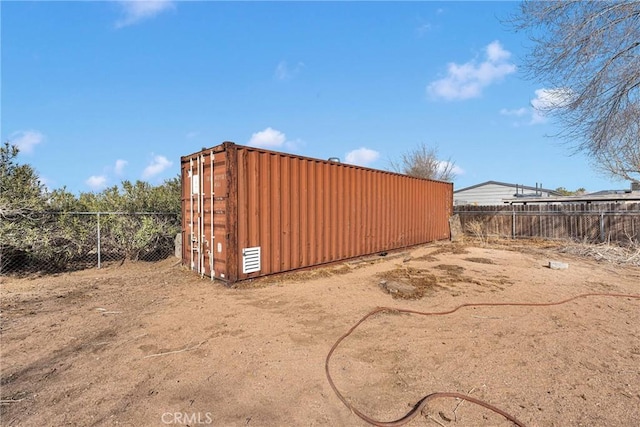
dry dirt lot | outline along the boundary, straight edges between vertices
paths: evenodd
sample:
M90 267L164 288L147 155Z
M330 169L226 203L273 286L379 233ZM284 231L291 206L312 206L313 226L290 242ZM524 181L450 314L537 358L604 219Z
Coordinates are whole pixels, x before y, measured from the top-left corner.
M231 289L181 268L174 259L152 264L142 262L50 276L19 278L1 277L1 424L5 426L155 426L180 425L251 426L367 426L336 397L324 373L325 357L336 340L369 311L380 305L422 311L445 311L467 302L553 302L584 293L640 294L640 266L622 266L560 253L557 248L526 244L487 247L438 243L400 253L247 283ZM402 417L422 396L438 391L457 392L487 401L519 419L526 426L637 426L640 419L640 300L628 297L592 296L549 307L503 306L463 308L449 315L428 317L390 312L375 315L360 326L336 351L329 365L337 386L351 404L373 418L388 421ZM431 401L409 425L439 426L510 426L505 418L469 402L450 398ZM414 284L413 299L403 299L383 291L380 282ZM546 268L550 259L570 263L567 271Z

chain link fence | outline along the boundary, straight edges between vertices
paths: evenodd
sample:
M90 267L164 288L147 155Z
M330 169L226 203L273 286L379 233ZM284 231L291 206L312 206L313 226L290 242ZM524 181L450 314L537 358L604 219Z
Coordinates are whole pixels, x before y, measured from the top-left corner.
M94 268L100 268L106 264L128 260L135 261L158 261L174 255L176 235L181 231L180 216L172 213L142 212L34 212L22 211L16 214L0 217L0 275L19 274L41 272L54 272Z

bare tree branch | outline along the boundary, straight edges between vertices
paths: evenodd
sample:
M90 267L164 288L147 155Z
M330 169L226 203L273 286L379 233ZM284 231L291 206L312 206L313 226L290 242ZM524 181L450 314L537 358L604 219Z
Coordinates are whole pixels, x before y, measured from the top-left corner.
M402 154L399 161L391 160L391 166L394 171L415 177L452 182L455 178L455 163L449 158L443 161L438 159L438 153L437 148L429 147L423 143L418 146L414 149Z
M524 64L529 77L555 89L562 89L569 95L561 105L552 106L547 112L558 120L563 127L559 135L577 151L584 152L594 160L597 167L618 178L639 179L640 171L635 157L640 139L637 123L640 100L640 1L558 1L523 1L517 14L509 22L515 30L527 32L533 44Z

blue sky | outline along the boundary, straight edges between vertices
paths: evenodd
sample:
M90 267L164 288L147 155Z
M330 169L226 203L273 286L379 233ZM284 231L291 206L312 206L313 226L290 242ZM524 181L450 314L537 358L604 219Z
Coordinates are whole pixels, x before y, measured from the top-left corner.
M179 174L180 157L227 141L320 158L338 157L344 162L388 170L391 160L423 143L437 148L442 160L452 159L456 165L455 189L490 180L553 188L598 190L629 187L595 172L587 159L551 136L559 129L535 108L554 99L554 89L524 78L520 65L528 43L524 35L511 32L501 21L517 8L517 2L192 2L168 1L1 2L2 38L1 137L21 146L20 161L32 164L50 189L66 186L71 192L98 191L126 179L160 183Z

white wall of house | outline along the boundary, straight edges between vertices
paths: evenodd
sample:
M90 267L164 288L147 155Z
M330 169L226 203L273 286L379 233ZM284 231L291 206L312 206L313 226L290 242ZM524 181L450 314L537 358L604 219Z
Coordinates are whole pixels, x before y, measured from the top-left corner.
M517 191L520 196L521 195L532 197L547 197L551 196L550 190L538 189L536 194L536 187L517 186L517 190L515 184L510 184L491 181L484 183L454 191L454 205L504 205L503 199L513 199Z

